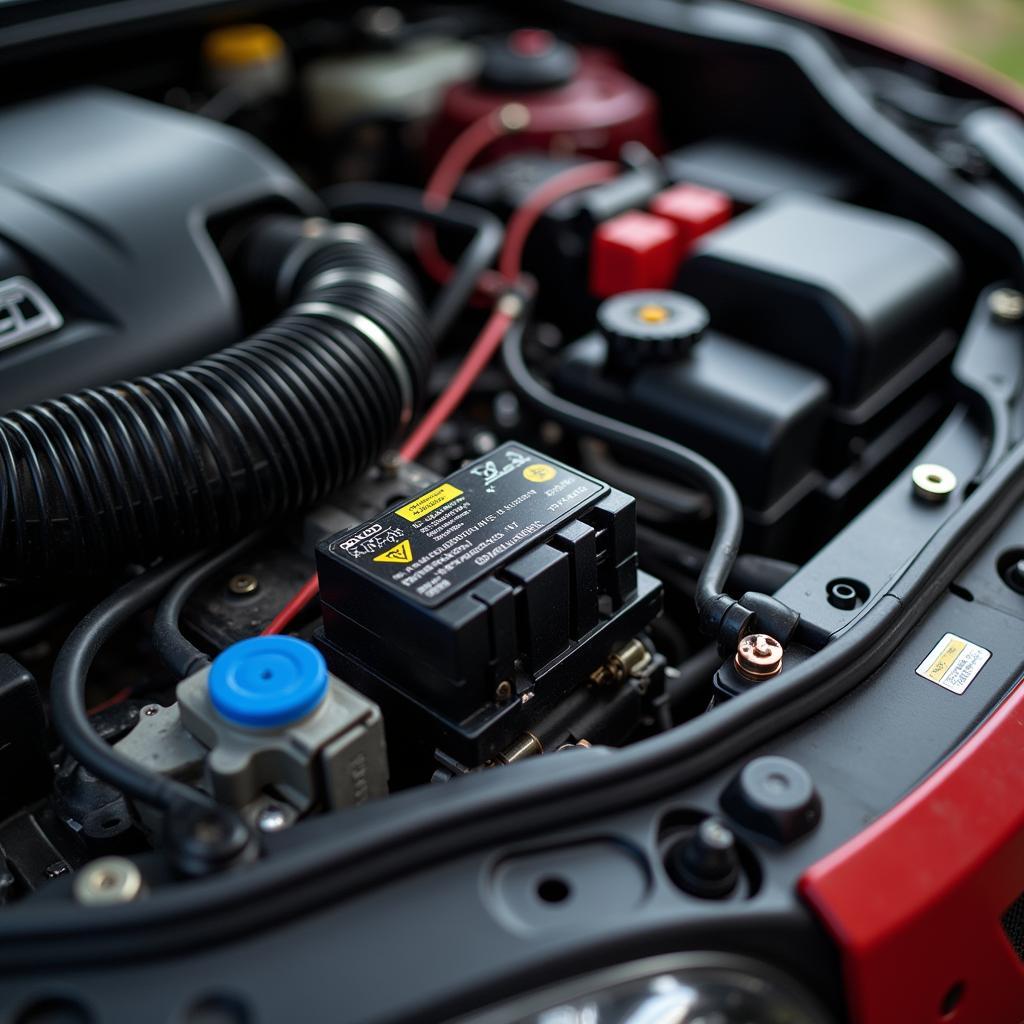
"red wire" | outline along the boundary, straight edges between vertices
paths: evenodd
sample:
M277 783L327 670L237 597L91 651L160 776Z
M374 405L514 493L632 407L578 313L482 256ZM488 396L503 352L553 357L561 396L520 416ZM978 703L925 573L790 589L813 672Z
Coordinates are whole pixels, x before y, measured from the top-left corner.
M447 148L427 182L424 191L424 206L439 210L447 204L462 177L473 162L490 144L510 131L497 111L491 111L466 127ZM426 272L439 283L446 283L452 272L452 266L444 257L437 246L435 229L429 225L421 225L416 232L416 253Z
M509 327L515 318L515 313L505 309L500 304L493 310L483 329L468 351L466 356L447 385L400 448L399 454L406 461L413 461L429 443L440 427L451 415L499 348Z
M110 697L87 709L87 716L93 716L123 702L130 697L133 691L133 687L126 686L114 694Z
M263 631L261 635L273 635L281 633L306 607L318 593L318 578L315 573L304 583L300 589L286 604Z
M523 253L528 236L540 218L549 207L560 199L582 189L611 179L619 173L619 166L611 161L589 163L569 168L553 176L532 192L510 218L499 262L499 272L506 286L517 281L521 273Z
M414 460L428 445L440 427L453 413L500 347L509 328L519 313L511 294L508 302L500 300L454 375L401 447L399 454L406 461ZM506 293L520 278L525 245L531 231L546 209L559 199L583 188L608 180L618 172L618 166L611 161L591 163L570 168L554 176L533 192L510 218L497 272L490 273ZM265 628L262 635L279 634L302 612L318 592L318 577L313 575ZM462 148L461 160L484 135L483 131L462 146L462 141L483 122L477 122L455 141ZM430 182L435 182L443 170L446 179L459 164L455 160L447 161L447 153Z

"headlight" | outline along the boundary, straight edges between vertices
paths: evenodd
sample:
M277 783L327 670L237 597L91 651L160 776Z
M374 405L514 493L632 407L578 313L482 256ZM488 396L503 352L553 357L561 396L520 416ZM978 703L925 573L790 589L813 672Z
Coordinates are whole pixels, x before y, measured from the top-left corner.
M830 1024L832 1018L797 981L770 967L751 959L716 953L687 953L649 959L602 970L514 999L464 1020L459 1024Z

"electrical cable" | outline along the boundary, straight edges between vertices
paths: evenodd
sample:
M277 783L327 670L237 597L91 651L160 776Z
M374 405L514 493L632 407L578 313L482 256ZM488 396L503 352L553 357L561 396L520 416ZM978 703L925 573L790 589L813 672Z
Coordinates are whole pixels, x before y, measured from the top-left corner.
M182 574L167 591L156 609L151 634L154 650L179 678L186 678L207 665L211 659L184 637L179 626L181 612L194 591L209 578L229 565L258 541L268 535L265 529L249 535L214 556Z
M452 414L496 353L506 332L521 311L522 303L516 296L507 295L499 300L486 325L470 349L456 373L400 449L401 458L411 461L418 457L442 425ZM499 272L506 288L513 287L520 277L526 242L544 211L560 199L583 188L609 180L619 172L619 166L612 162L594 162L565 170L549 179L530 194L510 219L499 263Z
M71 606L69 603L62 603L42 611L27 619L5 625L0 626L0 651L8 651L28 644L49 627L60 621L63 616L67 614Z
M554 394L531 373L525 361L523 349L523 330L508 331L502 350L504 365L516 391L544 415L584 435L595 436L616 446L656 460L688 482L706 491L711 497L715 512L715 529L710 549L697 581L695 600L703 630L709 635L715 635L721 618L735 602L724 591L739 549L743 525L743 509L736 491L728 477L709 460L675 442L577 405Z
M516 103L488 113L466 127L448 146L427 182L423 194L424 205L429 209L440 211L446 207L463 175L482 152L496 140L525 126L529 119L527 109ZM416 234L416 251L419 261L428 274L439 282L446 282L453 272L452 267L440 252L434 231L424 227ZM512 118L508 116L508 107L514 108Z
M471 232L472 237L441 287L428 314L428 324L435 341L446 335L471 298L481 276L491 267L501 248L505 235L504 227L498 218L485 209L451 199L440 210L427 206L423 192L407 186L375 183L352 183L332 186L322 191L320 197L334 218L354 218L373 212L390 212L406 214L414 218Z
M209 796L178 781L148 770L117 752L98 735L91 725L85 703L85 692L88 673L97 653L116 631L157 599L174 581L194 567L203 556L199 554L167 563L130 580L89 612L73 630L59 652L51 677L50 701L52 722L69 753L93 774L141 802L165 810L177 804L188 804L207 809L215 804Z
M260 635L274 635L282 633L317 595L319 591L318 576L314 573L303 585L299 590L282 608Z

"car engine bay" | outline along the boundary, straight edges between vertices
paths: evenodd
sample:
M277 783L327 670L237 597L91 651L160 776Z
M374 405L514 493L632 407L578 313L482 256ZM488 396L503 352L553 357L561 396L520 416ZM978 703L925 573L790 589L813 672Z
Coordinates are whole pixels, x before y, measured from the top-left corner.
M539 962L461 983L426 956L423 984L342 1007L305 989L290 1020L452 1019L606 962L710 948L735 959L679 966L706 981L708 1021L845 1020L838 957L793 889L804 870L888 811L966 741L1020 680L1024 579L1020 500L1024 485L1024 176L1019 115L945 74L742 3L584 0L534 7L262 5L257 13L135 24L34 63L31 38L5 56L17 84L0 115L0 937L26 1021L49 1000L108 1009L68 1020L132 1020L126 989L48 988L33 956L77 972L253 937L393 883L408 909L442 884L413 878L491 850L481 885L499 925L470 924L462 941L505 927ZM658 900L629 894L634 883L690 922L586 958L568 939ZM621 1007L551 1016L567 995L473 1020L612 1021ZM402 960L402 922L377 911L355 940ZM619 826L593 824L656 803L631 854ZM766 986L749 1008L717 1001L735 974ZM199 1003L181 1021L287 1019ZM584 916L556 928L557 953L531 938L561 904ZM570 865L577 854L595 877L589 913ZM353 992L365 967L337 968Z

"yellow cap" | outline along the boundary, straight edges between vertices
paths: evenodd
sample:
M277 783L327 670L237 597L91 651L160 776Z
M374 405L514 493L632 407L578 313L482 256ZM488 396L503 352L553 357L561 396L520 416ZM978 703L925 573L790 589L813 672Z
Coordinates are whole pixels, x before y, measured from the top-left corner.
M637 318L646 323L663 323L669 316L669 311L665 306L654 303L648 303L640 307L636 312Z
M210 66L218 68L233 68L270 61L280 56L284 49L283 40L272 28L261 24L239 24L211 31L203 39L203 56Z

